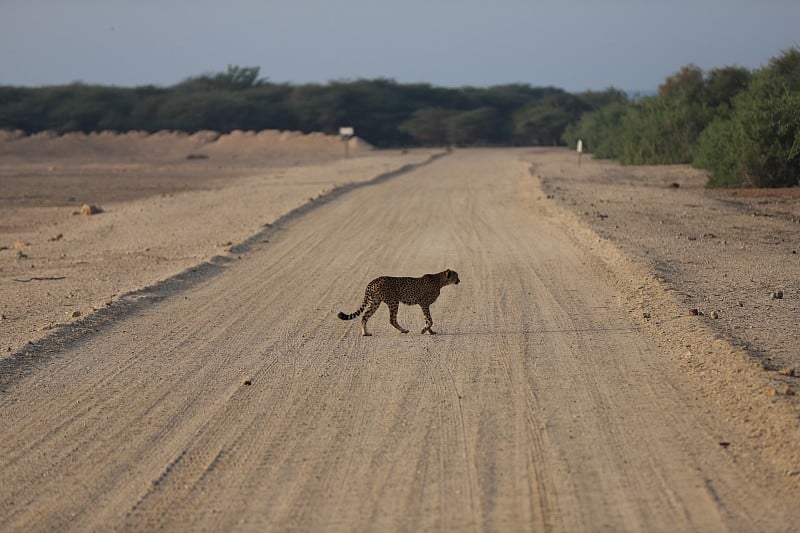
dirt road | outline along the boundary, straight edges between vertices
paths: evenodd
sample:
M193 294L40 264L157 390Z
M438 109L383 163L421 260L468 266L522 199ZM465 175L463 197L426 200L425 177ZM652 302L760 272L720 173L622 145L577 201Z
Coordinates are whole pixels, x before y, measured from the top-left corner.
M198 271L113 307L92 331L58 346L37 369L23 373L0 393L0 529L5 530L383 530L786 530L800 518L794 493L776 490L759 458L730 450L726 443L740 441L726 414L711 409L694 383L686 380L634 320L589 253L577 245L533 195L530 176L517 151L459 151L412 172L351 191L273 228L229 260L218 260L213 277ZM341 322L335 313L357 309L367 281L384 274L417 276L449 268L459 271L461 284L444 288L432 311L437 337L418 334L425 322L418 307L401 307L399 322L412 330L405 336L390 326L385 305L369 322L373 337L361 338L357 321Z

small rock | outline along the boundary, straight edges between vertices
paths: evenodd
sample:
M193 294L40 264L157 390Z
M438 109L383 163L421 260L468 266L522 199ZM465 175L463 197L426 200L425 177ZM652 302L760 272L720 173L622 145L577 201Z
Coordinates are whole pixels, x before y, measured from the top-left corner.
M49 242L54 242L59 241L63 238L63 234L60 233L48 239Z
M19 242L14 242L13 247L15 249L21 249L27 247L31 245L31 243L27 242L17 241Z
M252 385L252 381L249 379L248 379L244 381L244 385L248 386Z
M794 377L798 374L795 368L784 368L780 370L779 369L779 374L789 377Z
M712 319L718 319L719 317L719 313L717 310L713 310L710 315Z
M651 318L651 314L648 312L643 312L642 315L644 319L649 319Z
M773 397L778 395L793 396L796 394L792 388L788 387L784 387L779 390L773 387L767 387L764 392L769 397Z
M704 316L704 313L700 310L697 308L692 308L688 310L690 314L696 316Z
M718 443L721 447L726 448L728 447L732 444L728 441L721 441Z
M781 290L777 290L772 293L772 298L775 299L782 299L783 297L783 291Z
M677 182L672 182L670 185L671 188L680 188L680 184Z
M91 204L83 204L80 210L80 214L84 216L89 216L101 213L104 211L101 207Z
M76 318L81 316L81 311L77 310L76 310L72 312L71 316L72 318Z

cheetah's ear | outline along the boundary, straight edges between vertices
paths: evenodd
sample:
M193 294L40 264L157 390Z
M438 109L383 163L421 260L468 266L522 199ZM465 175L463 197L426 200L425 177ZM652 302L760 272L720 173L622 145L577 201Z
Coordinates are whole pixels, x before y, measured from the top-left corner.
M451 274L450 268L449 270L448 268L445 272L446 277L449 278Z

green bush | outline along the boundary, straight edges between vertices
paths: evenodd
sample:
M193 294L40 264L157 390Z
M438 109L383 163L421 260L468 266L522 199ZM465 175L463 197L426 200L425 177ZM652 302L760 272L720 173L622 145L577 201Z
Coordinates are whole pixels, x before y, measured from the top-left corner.
M771 61L768 66L756 73L748 88L732 99L732 107L729 117L717 120L709 126L700 138L697 157L693 164L710 172L709 186L718 187L746 186L763 187L793 186L800 184L800 49L790 49Z
M767 66L753 73L741 67L723 67L704 74L697 66L689 65L667 78L654 96L623 103L616 102L586 114L565 129L564 139L571 147L581 138L586 149L598 157L619 159L623 164L657 164L690 163L709 172L709 186L722 187L746 186L765 187L800 185L800 51L795 46L772 59Z
M590 152L596 157L602 159L618 158L621 154L622 128L622 122L628 107L627 101L612 103L594 112L584 114L578 122L569 125L565 130L564 139L569 146L575 148L579 139L583 142L583 151Z

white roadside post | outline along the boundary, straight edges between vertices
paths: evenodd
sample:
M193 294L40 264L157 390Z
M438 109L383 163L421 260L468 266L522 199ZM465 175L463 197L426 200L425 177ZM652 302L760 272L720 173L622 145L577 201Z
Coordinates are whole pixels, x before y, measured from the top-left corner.
M345 158L348 158L349 154L349 141L354 135L354 127L340 127L339 131L339 135L342 140L344 144L344 148Z
M578 154L579 158L579 166L580 168L583 149L583 144L581 139L580 138L577 142L577 146L576 150Z

